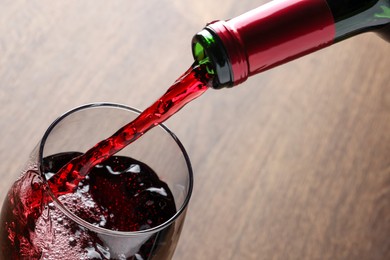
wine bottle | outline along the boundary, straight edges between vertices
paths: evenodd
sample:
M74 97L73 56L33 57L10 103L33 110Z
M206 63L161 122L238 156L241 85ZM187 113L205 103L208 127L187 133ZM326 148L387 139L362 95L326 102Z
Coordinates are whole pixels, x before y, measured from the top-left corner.
M275 0L232 19L224 21L215 21L209 24L193 37L192 44L193 56L198 63L207 64L208 72L214 75L213 88L232 87L245 81L248 77L328 46L361 33L370 31L377 32L384 38L390 41L390 0Z

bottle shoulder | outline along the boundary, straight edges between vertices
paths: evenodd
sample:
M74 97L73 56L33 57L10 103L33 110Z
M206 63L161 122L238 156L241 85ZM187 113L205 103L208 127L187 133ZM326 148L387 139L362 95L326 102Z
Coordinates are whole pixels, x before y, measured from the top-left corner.
M336 42L364 32L380 30L382 27L386 27L390 22L390 0L348 0L344 1L328 0L328 3L334 16L336 29Z

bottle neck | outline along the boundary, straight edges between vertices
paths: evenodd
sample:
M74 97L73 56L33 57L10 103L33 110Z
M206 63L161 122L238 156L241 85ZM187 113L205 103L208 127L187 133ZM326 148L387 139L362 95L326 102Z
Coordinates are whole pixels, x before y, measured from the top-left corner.
M387 28L386 24L390 24L390 0L348 0L344 1L336 0L275 0L258 8L227 21L219 21L208 24L203 30L194 36L192 44L193 55L198 62L208 64L210 73L215 74L213 88L231 87L240 84L250 76L274 67L352 36L365 31Z

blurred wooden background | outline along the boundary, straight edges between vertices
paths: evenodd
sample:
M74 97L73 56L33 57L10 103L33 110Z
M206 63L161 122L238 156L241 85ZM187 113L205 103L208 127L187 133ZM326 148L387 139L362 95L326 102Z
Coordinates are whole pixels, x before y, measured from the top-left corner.
M390 259L390 45L373 34L364 34L254 77L235 89L210 90L165 123L181 138L191 158L195 174L195 186L183 232L174 259ZM234 17L267 1L261 0L254 1L206 0L94 1L2 0L0 11L0 115L0 197L2 201L11 182L17 177L29 154L51 122L63 112L82 104L99 101L117 102L143 109L152 103L192 62L190 43L192 36L209 21Z

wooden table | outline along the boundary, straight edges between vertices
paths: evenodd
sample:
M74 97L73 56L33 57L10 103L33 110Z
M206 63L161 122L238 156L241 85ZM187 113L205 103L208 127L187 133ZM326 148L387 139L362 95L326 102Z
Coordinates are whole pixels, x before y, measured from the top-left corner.
M390 45L373 34L365 34L253 77L234 89L210 90L167 122L184 144L191 158L195 174L195 186L186 221L174 259L390 259ZM10 184L16 177L50 122L65 111L85 103L100 101L118 102L144 109L165 91L170 84L192 63L190 40L209 21L234 17L267 1L233 1L229 0L201 1L178 0L174 1L56 1L42 0L38 1L4 0L0 12L0 133L1 138L0 159L0 196L2 201Z

